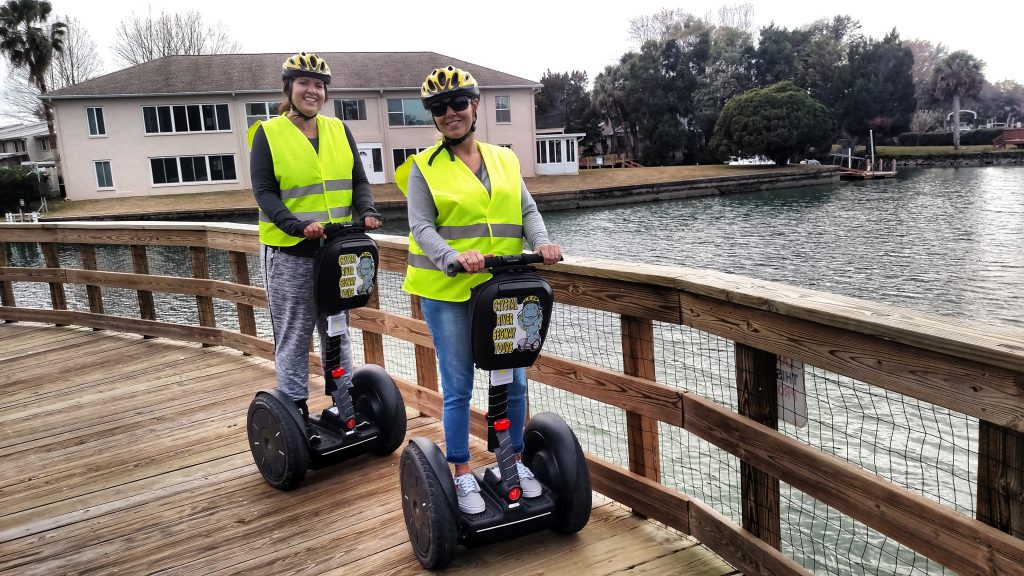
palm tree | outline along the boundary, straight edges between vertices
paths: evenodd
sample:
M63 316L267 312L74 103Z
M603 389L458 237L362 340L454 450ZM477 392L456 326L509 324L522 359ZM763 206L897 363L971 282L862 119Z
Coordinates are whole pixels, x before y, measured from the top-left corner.
M960 144L960 117L962 98L974 96L980 92L985 80L982 70L985 64L966 51L955 51L939 62L934 69L933 74L934 93L937 98L944 100L952 99L953 135L954 150L959 150Z
M47 77L54 53L62 52L67 28L64 23L58 22L47 24L52 8L50 2L45 0L8 0L0 9L0 51L10 62L13 68L23 68L27 71L29 81L38 88L41 97L45 97L47 90ZM51 150L53 151L58 173L60 173L60 163L54 126L52 109L49 103L44 100L44 108L49 134Z

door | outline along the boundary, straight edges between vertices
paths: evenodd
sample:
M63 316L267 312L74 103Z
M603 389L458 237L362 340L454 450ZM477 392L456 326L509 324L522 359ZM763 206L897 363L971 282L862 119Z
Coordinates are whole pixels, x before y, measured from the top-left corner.
M358 144L358 154L363 166L365 173L370 184L380 184L386 182L382 152L382 145L377 143Z

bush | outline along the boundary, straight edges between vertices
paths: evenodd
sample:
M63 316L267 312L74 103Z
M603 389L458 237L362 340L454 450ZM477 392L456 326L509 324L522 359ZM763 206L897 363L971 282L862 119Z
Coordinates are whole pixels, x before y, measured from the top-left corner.
M19 208L19 201L24 199L27 203L38 195L38 183L37 178L31 170L18 166L0 166L0 212L17 212Z
M953 134L950 130L943 132L912 132L901 134L897 138L899 146L953 146ZM994 139L1002 133L1003 129L998 128L994 129L986 129L962 130L960 134L961 139L960 146L990 145Z

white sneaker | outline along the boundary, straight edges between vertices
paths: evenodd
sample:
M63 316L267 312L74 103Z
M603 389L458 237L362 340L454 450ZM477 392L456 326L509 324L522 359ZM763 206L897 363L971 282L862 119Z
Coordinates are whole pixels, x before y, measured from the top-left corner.
M471 472L454 478L457 498L460 511L467 514L478 514L483 512L486 508L485 502L480 494L480 488L475 478Z
M541 485L532 472L521 462L517 462L517 472L519 476L521 490L524 498L535 498L540 496L543 490ZM493 470L497 478L501 478L500 466L495 466Z

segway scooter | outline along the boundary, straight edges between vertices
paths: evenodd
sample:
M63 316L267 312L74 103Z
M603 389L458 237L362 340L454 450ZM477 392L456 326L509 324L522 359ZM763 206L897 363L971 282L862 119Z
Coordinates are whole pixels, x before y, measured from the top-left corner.
M332 396L333 404L319 415L309 414L310 424L320 437L318 441L310 441L303 418L292 400L276 389L258 392L248 409L247 426L250 448L258 469L267 483L280 490L290 490L299 486L308 469L320 469L366 452L384 456L393 452L403 443L406 431L406 417L403 399L394 380L378 365L364 365L354 370L349 388L338 384L344 372L340 365L341 330L346 329L342 311L366 305L375 287L378 257L377 244L354 223L336 224L324 226L327 237L316 258L318 307L329 315L324 361L325 394Z
M473 358L478 368L491 371L488 413L488 450L496 453L497 464L473 469L486 505L484 512L470 515L459 510L451 469L439 447L427 438L415 437L405 446L400 463L400 479L404 515L410 541L419 562L426 569L440 569L451 563L458 543L473 546L511 538L548 528L565 535L580 531L589 520L592 502L589 472L578 440L564 420L552 412L537 413L525 427L522 460L544 488L537 498L523 498L509 432L510 424L505 412L508 384L511 380L511 369L531 365L539 355L547 330L553 303L551 287L528 265L544 262L539 253L487 258L484 265L494 273L494 277L473 289L470 306Z

